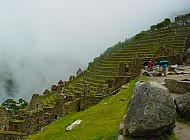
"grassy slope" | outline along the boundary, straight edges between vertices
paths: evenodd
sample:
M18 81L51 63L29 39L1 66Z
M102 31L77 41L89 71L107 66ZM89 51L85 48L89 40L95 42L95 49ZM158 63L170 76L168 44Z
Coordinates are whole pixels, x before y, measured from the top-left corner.
M126 108L129 100L131 98L132 92L134 86L135 80L134 80L129 83L129 88L125 89L122 89L117 95L111 96L101 101L100 103L93 107L84 111L79 112L75 112L68 114L44 128L44 130L43 130L29 138L29 140L39 140L37 139L44 140L50 140L54 139L59 140L73 140L77 140L102 139L106 140L110 139L114 139L118 126L122 120L122 118L126 112ZM65 131L66 127L76 120L78 119L82 119L82 124L74 129L73 131L69 132ZM126 98L127 100L126 101L116 100L122 98Z
M118 127L123 117L126 112L126 109L128 102L132 95L132 91L136 80L134 80L129 83L128 88L124 89L121 89L119 93L117 95L111 96L103 100L98 104L84 111L79 112L75 112L68 114L56 121L45 127L43 130L29 138L29 140L91 140L114 140L117 130ZM73 130L69 132L65 131L66 127L76 120L78 119L82 119L82 124ZM170 138L166 138L169 140L176 140L175 136L171 135ZM121 101L120 99L122 98L126 98L126 101Z

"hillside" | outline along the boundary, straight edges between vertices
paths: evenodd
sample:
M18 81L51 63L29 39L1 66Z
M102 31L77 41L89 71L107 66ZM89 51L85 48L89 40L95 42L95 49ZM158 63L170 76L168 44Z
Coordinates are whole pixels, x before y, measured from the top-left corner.
M117 128L123 116L126 111L126 107L131 96L131 94L135 81L131 81L137 77L142 67L145 60L159 61L162 58L167 58L171 64L177 63L178 64L182 64L184 56L183 55L189 47L190 34L190 26L185 24L179 24L180 19L176 18L176 21L170 25L164 25L158 28L142 32L131 38L129 42L119 43L120 47L102 57L97 61L90 65L88 69L83 72L80 68L77 72L77 76L70 76L69 81L64 81L60 80L57 85L52 85L50 92L47 88L42 95L38 94L33 94L32 98L27 108L18 111L17 114L1 106L0 123L0 138L24 139L36 132L40 131L41 132L30 139L69 139L73 136L73 139L113 139L115 136ZM68 125L77 119L82 119L83 121L82 126L71 132L63 133ZM121 89L121 86L129 82L130 81L130 85L127 89ZM126 101L121 101L121 98L126 98ZM44 129L43 132L39 130ZM78 138L74 138L75 135ZM119 90L120 92L116 94Z
M126 112L126 109L128 102L132 95L132 91L134 86L134 83L138 80L136 79L135 79L125 86L125 88L121 89L119 93L117 95L109 96L108 98L104 99L98 104L84 111L78 112L73 112L68 114L47 126L41 131L38 133L29 138L28 140L38 140L36 139L45 140L49 139L64 140L71 140L69 139L76 140L90 140L88 139L97 140L99 139L104 140L113 140L115 137L119 123L121 122L122 118ZM82 122L81 125L77 127L73 130L69 132L66 131L66 127L76 120L81 118ZM165 139L174 139L176 138L172 135ZM121 99L126 99L126 101L125 101Z
M87 110L79 112L75 112L68 114L54 122L46 127L41 131L30 138L28 139L30 140L34 140L39 139L43 140L50 139L62 140L63 139L67 140L72 139L82 139L87 140L90 138L94 139L98 139L102 137L104 137L104 139L114 139L117 129L117 127L126 111L127 102L121 101L122 100L117 101L117 99L126 98L127 96L127 101L128 101L132 94L131 93L132 85L134 84L134 80L127 92L119 92L121 93L114 96L111 96L103 100L98 104ZM68 132L65 130L67 126L77 119L81 119L82 120L82 124L77 128L74 131Z
M176 22L172 24L172 27L166 27L152 31L148 31L140 37L134 38L131 42L127 44L125 43L117 50L108 55L99 61L96 62L92 65L79 76L75 77L71 77L67 85L63 89L64 92L70 92L76 94L85 94L84 87L88 84L88 94L96 96L104 96L105 94L109 94L120 87L122 84L138 75L139 69L141 68L142 64L145 59L159 60L159 58L165 57L169 59L171 64L172 63L182 64L183 54L187 49L185 45L187 37L189 40L189 36L190 26L178 26L178 22L176 19Z

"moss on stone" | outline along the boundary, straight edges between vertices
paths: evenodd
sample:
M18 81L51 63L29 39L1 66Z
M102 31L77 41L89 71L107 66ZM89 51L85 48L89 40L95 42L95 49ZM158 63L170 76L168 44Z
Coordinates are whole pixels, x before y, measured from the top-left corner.
M22 123L26 120L24 120L23 120L14 119L10 120L10 122L18 123Z
M38 109L31 110L30 113L32 115L38 112L40 112L44 110L41 108L36 108Z

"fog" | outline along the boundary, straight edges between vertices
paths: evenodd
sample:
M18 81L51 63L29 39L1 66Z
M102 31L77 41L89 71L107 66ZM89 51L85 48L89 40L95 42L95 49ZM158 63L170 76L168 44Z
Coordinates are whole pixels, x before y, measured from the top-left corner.
M161 21L167 17L172 18L178 14L190 13L190 4L189 0L161 0L157 1L147 0L82 0L78 1L70 0L14 0L0 0L0 104L8 98L12 98L16 99L22 98L29 101L33 93L37 93L42 94L47 87L49 90L52 84L56 84L60 79L64 80L68 80L69 76L75 74L78 68L86 69L89 62L93 60L94 57L98 56L108 48L112 46L119 41L122 41L130 37L143 30L147 30L152 25Z

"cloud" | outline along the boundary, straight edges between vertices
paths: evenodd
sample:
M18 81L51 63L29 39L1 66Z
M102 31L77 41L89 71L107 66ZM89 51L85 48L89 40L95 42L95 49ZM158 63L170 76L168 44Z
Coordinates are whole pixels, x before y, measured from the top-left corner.
M20 0L16 1L12 0L8 0L4 1L0 1L0 74L0 96L1 94L0 102L4 101L7 98L23 98L29 100L34 92L42 93L46 88L50 88L51 84L56 84L60 79L67 80L70 75L75 75L75 73L79 67L83 69L87 68L87 64L95 57L116 43L132 36L141 31L146 29L167 17L174 18L175 15L189 12L190 5L189 0L162 0L158 1L146 0L86 0L76 1L72 0L68 1L64 0L56 0L52 1L48 0ZM5 84L11 79L16 89L9 93L7 92Z

